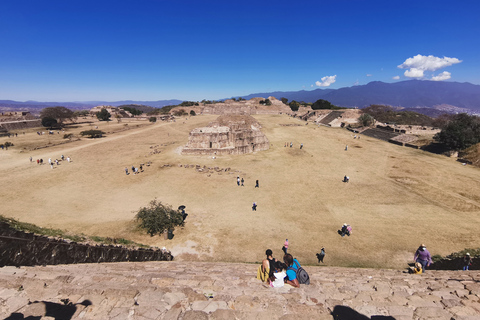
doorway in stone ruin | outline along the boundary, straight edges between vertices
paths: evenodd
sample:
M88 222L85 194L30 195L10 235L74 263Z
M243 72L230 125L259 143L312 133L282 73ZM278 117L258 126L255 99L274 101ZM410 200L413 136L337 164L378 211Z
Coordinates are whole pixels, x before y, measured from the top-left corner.
M211 141L210 144L210 148L212 148L213 143Z

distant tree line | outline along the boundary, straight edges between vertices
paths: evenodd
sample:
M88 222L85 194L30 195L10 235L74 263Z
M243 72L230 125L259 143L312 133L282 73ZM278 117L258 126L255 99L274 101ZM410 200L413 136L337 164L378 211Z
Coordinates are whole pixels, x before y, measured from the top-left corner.
M410 125L431 126L435 126L435 122L433 118L422 114L410 111L398 111L393 108L394 107L382 105L371 105L368 107L363 109L364 114L367 114L371 116L377 121L385 123L395 124L400 125Z
M143 114L143 111L140 110L135 108L136 107L124 106L120 106L118 107L124 110L129 112L130 113L135 116L135 115L139 115Z
M466 114L467 113L461 113L463 114L452 115L447 118L449 118L443 126L441 131L434 137L438 142L446 146L448 149L457 151L466 149L476 144L480 143L480 117Z

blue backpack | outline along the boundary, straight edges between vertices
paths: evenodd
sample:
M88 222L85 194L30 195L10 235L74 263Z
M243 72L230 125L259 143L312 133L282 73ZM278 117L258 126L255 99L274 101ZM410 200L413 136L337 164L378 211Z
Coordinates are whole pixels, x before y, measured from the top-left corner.
M297 268L296 271L293 267L293 266L290 267L286 270L294 270L296 273L296 277L299 283L300 284L304 284L309 285L310 283L310 281L308 273L294 260L295 261L293 261Z

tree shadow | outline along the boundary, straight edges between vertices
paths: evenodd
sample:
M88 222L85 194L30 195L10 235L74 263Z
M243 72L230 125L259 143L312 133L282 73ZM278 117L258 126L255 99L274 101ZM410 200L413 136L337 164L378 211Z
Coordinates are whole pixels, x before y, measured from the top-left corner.
M28 315L27 317L22 313L15 312L11 314L4 320L39 320L45 317L50 317L56 320L71 320L76 311L79 305L86 307L93 304L90 300L84 300L83 302L74 304L68 299L62 299L63 304L46 301L39 301L29 302L28 306L29 305L36 305L34 306L43 305L45 308L32 308L32 310L35 310L38 315ZM40 309L45 311L46 312L40 311Z
M356 311L349 307L337 305L337 307L336 305L331 313L331 316L332 314L334 320L395 320L395 318L394 317L388 316L374 315L370 318Z

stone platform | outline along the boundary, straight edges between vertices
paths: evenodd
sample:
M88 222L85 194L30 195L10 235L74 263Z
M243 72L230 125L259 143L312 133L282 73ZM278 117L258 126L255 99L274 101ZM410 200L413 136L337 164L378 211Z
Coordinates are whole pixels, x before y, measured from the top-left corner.
M311 285L302 285L299 289L288 286L281 288L270 288L255 278L258 265L249 264L187 262L163 262L83 264L36 267L0 267L0 318L5 319L180 319L341 319L446 319L467 320L480 319L480 271L430 271L422 275L410 275L398 270L356 269L325 267L304 267L310 275Z

